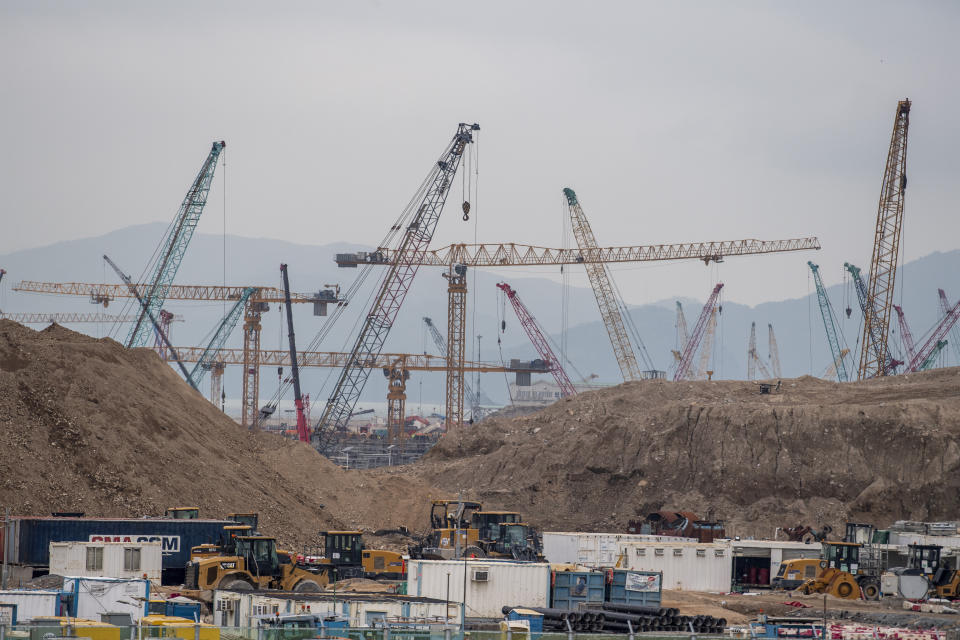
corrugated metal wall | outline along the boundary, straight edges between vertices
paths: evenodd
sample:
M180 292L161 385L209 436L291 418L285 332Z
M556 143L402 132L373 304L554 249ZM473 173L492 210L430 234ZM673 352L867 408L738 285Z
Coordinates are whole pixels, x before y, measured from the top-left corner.
M662 588L695 591L727 591L731 588L732 574L732 560L730 547L725 544L697 544L641 543L634 542L621 545L627 567L629 569L663 572Z
M60 615L59 606L60 600L58 591L50 591L6 590L8 591L0 591L0 601L17 605L16 619L18 624L27 623L35 617Z

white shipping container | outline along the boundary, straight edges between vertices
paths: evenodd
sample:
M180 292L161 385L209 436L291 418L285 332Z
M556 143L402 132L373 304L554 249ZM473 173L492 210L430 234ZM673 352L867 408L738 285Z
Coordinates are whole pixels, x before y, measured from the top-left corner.
M372 594L365 598L363 594L340 594L336 597L312 595L294 595L282 598L263 594L224 591L216 590L213 597L214 625L229 627L257 627L256 616L278 613L336 615L349 618L351 627L368 627L376 620L385 618L432 619L443 619L447 608L445 601L390 594ZM458 603L451 603L448 615L451 620L459 620L460 611Z
M598 533L579 532L544 532L542 538L545 559L549 562L554 563L580 564L585 566L610 568L616 566L620 553L620 545L629 542L695 542L695 539L641 534Z
M0 603L16 605L16 620L17 624L27 623L35 617L60 616L60 594L56 591L26 590L6 590L0 592Z
M49 542L50 574L65 576L121 578L145 578L160 581L162 566L162 551L160 542L138 542L132 543L71 541L71 542Z
M485 560L453 561L425 560L409 560L408 564L407 594L444 600L449 592L449 601L465 603L466 617L486 617L503 618L502 606L549 607L550 565L545 563L521 563L509 561ZM464 588L466 584L466 597L464 602Z
M75 605L74 617L100 621L100 613L111 612L130 613L132 621L136 621L145 615L150 594L150 582L144 579L121 579L90 577L65 577L63 591L74 593Z
M730 545L722 543L629 542L620 545L626 569L663 572L662 589L697 591L730 591L732 576L732 561Z

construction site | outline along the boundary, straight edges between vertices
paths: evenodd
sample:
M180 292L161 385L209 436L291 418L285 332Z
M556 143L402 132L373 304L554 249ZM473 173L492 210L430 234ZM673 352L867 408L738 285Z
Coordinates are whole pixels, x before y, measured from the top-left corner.
M925 101L913 95L858 113L848 141L818 142L816 163L828 175L840 147L886 150L857 167L881 191L831 200L826 181L767 157L774 127L761 135L730 114L736 136L763 140L762 165L739 202L737 164L694 159L688 149L737 146L688 134L672 121L594 136L562 130L564 152L596 158L537 171L552 151L514 133L484 157L484 169L505 159L523 166L480 197L480 151L481 123L451 121L443 138L422 145L439 113L377 123L315 143L274 113L267 135L317 149L278 160L292 172L254 178L251 139L184 128L170 140L193 139L172 174L192 178L137 185L135 208L164 210L164 223L108 229L68 225L56 239L0 255L0 640L192 638L196 640L468 640L574 640L579 637L870 640L960 640L960 309L956 246L904 250L913 221L906 197L911 116L923 123ZM343 96L391 87L363 103L377 119L411 95L451 95L450 87L411 90L387 70L362 82L325 75L352 63L329 52L316 76L299 74L296 81L324 87L323 97L297 107L328 123ZM597 99L600 70L546 55L564 74L572 112ZM244 95L224 100L224 120L235 104L284 93L246 78L284 76L286 61L243 66ZM645 156L619 176L636 199L606 194L598 175L618 166L611 145ZM303 159L321 157L296 225L284 218ZM48 190L68 198L87 189L91 167L73 166ZM921 190L943 180L928 132L916 173ZM375 68L389 69L411 52L387 36L403 22L394 14ZM96 168L112 180L95 201L124 202L126 167ZM805 202L767 212L763 180ZM528 206L548 178L558 219ZM667 210L651 194L667 174L679 175ZM837 225L796 213L793 206L828 209ZM423 181L399 194L393 181L418 168ZM598 131L622 115L607 107L593 116ZM322 218L324 245L306 243L314 218ZM39 163L25 159L11 182L26 179ZM226 180L227 142L241 179ZM589 166L581 192L556 176L578 177ZM478 217L499 209L499 219L480 230ZM511 27L498 17L494 31L508 41ZM506 82L499 102L523 94ZM918 210L941 204L925 190ZM473 34L457 42L468 60ZM666 229L682 242L657 242ZM434 38L430 56L449 47ZM432 77L451 75L439 62Z

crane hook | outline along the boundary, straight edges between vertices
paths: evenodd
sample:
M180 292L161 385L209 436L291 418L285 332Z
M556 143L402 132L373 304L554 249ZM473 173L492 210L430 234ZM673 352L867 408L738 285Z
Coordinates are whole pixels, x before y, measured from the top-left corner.
M464 201L462 205L463 215L463 221L469 221L469 214L471 207L470 203L468 201Z

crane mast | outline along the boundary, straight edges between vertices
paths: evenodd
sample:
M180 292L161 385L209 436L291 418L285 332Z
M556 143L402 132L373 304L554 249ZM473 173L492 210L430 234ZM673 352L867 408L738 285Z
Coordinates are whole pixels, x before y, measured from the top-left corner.
M848 382L849 378L844 358L841 351L834 313L819 271L819 266L808 260L808 265L812 272L814 280L819 305L829 346L833 357L833 361L836 365L836 373L840 382Z
M447 342L430 317L423 317L424 322L429 332L434 343L439 350L441 356L447 359ZM474 392L469 382L465 378L464 383L464 389L466 398L471 402L471 410L474 414L478 412L478 406L482 401L485 396L480 391Z
M529 338L540 356L546 363L559 387L563 397L573 396L577 393L560 361L554 353L534 316L529 311L517 295L516 291L511 288L507 283L502 282L495 285L505 293Z
M679 349L682 352L689 338L688 328L687 323L681 302L678 300L676 303L676 307L677 319L676 317L677 326Z
M931 358L936 350L937 354L946 344L940 345L946 335L950 331L960 318L960 301L948 311L945 317L941 320L921 346L917 348L916 352L907 364L905 370L910 373L919 370L924 366L928 368L933 365ZM931 360L928 365L927 360Z
M479 130L479 125L460 123L455 135L428 178L426 191L420 204L404 233L397 251L400 256L390 267L382 282L375 300L365 319L351 354L378 354L381 350L398 312L418 270L419 264L429 245L466 146L473 141L473 132ZM371 371L357 359L343 368L333 391L316 426L318 450L322 453L328 449L331 432L345 429Z
M838 357L831 363L820 377L826 379L828 379L838 375L838 368L844 365L844 360L849 354L849 349L845 348L841 350L841 351ZM838 376L838 380L843 381L847 380L840 380Z
M173 281L207 200L217 161L226 143L222 141L212 143L212 148L185 197L174 221L161 245L161 255L155 264L150 282L143 297L146 303L142 308L138 319L132 328L126 341L126 347L135 347L144 346L151 330L147 319L151 314L156 316L163 305L167 292Z
M190 374L190 384L197 389L205 373L213 368L226 340L237 325L248 300L257 290L253 287L247 287L241 296L220 322L213 336Z
M571 188L565 188L563 192L567 200L573 233L579 248L585 259L584 265L617 361L624 380L628 381L641 379L641 372L635 353L624 324L613 288L607 264L595 260L600 249L575 193Z
M713 349L713 344L717 322L717 309L713 308L711 311L706 330L702 339L700 354L696 375L696 380L701 380L707 378L709 374L707 373L710 359Z
M958 363L960 363L960 332L957 331L956 326L950 329L951 343ZM938 289L938 295L942 312L944 318L948 314L951 306L948 301L946 293L943 289Z
M310 438L305 416L303 398L301 390L294 329L292 307L288 275L287 264L280 264L284 293L284 301L288 330L288 338L291 368L291 375L293 386L296 412L298 437L301 442L309 442Z
M861 311L864 316L880 317L876 309L871 310L871 303L867 287L864 282L859 268L849 263L843 263L845 267L851 275ZM875 354L878 361L885 363L884 370L884 375L893 374L896 368L905 363L892 357L889 351L889 344L887 340L881 340L877 335L871 335L869 341L874 349L885 349ZM875 333L881 330L880 323L871 323L864 326L868 333ZM864 335L863 340L864 346L868 341L868 336Z
M689 374L695 352L701 341L707 326L709 318L716 304L717 299L724 283L718 283L714 288L703 308L689 340L685 346L678 365L674 374L674 381L678 381L686 379Z
M756 331L755 322L752 322L750 336L748 346L748 379L751 380L755 379L755 371L758 366L765 379L770 379L771 375L769 370L759 356L756 345Z
M899 305L892 305L897 315L901 338L907 356L910 360L915 356L916 352L915 342L911 331L906 320L905 315L902 309Z
M903 217L904 197L907 184L906 167L907 144L911 101L906 99L898 102L884 174L878 209L875 237L868 280L867 304L864 313L864 327L859 370L859 379L888 375L892 372L885 357L889 353L888 346L890 315L893 298Z

